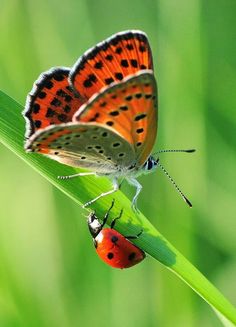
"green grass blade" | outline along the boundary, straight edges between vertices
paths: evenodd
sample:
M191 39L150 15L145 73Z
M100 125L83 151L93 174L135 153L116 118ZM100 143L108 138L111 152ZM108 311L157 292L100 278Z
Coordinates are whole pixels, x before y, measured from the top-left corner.
M117 215L122 207L124 210L124 214L121 220L117 224L117 230L125 235L137 233L141 228L145 231L140 238L135 243L142 249L151 256L156 259L176 274L207 302L208 302L220 318L224 326L236 326L236 310L233 306L194 266L165 239L151 224L148 219L141 214L135 216L130 207L130 201L120 191L110 197L107 197L95 203L91 209L95 210L99 217L103 216L110 204L113 197L116 200L115 207L112 213L113 217ZM58 163L36 154L28 154L24 152L23 145L23 139L25 124L23 117L21 116L22 106L0 91L0 141L50 181L54 185L70 197L79 204L83 204L87 201L103 191L108 190L111 186L108 180L104 178L84 177L68 181L58 180L56 176L71 174L75 172L74 168L67 167Z

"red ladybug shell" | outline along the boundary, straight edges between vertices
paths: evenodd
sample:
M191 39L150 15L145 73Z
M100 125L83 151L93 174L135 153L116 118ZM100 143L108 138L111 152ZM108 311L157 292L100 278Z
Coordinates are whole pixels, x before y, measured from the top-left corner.
M103 228L99 233L94 239L95 243L96 251L99 257L105 262L109 265L116 268L128 268L135 265L140 262L145 258L145 253L140 249L134 245L127 239L125 237L115 230L110 228Z

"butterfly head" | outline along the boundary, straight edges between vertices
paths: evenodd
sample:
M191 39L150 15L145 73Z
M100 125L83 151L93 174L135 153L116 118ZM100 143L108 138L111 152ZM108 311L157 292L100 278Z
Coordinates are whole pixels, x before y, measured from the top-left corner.
M156 169L157 169L159 160L159 158L155 159L153 156L149 156L149 157L145 163L144 163L143 167L143 171L144 173L148 173Z

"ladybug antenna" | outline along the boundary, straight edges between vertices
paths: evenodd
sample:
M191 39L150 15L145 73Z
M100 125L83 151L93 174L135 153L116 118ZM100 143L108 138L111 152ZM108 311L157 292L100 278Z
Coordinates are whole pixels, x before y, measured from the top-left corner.
M160 164L159 160L157 160L157 164L162 170L171 182L180 195L183 199L188 205L191 209L192 205L191 203L180 189L176 183L166 170L162 165L163 164Z

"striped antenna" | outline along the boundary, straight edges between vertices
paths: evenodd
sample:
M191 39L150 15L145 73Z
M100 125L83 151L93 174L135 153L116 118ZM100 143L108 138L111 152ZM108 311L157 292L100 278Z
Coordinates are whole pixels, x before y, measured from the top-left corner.
M157 165L162 169L162 170L174 186L175 188L183 199L188 205L191 209L192 205L191 202L190 202L180 189L173 179L165 169L162 165L162 163L161 165L158 159Z
M179 152L192 153L196 151L195 149L171 149L169 150L160 150L153 154L154 155L156 155L160 153L173 152Z

